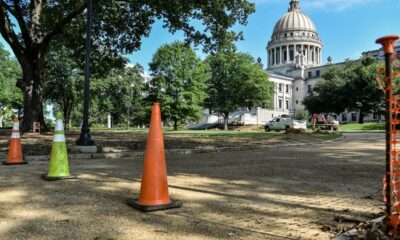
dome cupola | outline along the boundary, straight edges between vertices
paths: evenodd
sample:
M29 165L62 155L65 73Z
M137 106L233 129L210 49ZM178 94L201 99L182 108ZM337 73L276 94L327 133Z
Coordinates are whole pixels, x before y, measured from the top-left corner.
M271 38L268 44L268 68L277 70L277 72L286 73L287 70L298 67L313 67L321 65L322 42L319 38L315 25L310 17L309 17L300 10L300 4L298 0L290 0L288 12L278 20L273 31Z

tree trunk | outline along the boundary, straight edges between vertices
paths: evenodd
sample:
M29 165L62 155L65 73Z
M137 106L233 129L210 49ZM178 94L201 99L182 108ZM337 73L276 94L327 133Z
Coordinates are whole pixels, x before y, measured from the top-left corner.
M40 122L41 127L41 131L48 131L47 127L44 120L43 101L43 60L39 58L42 54L37 53L29 56L29 64L22 64L23 78L18 80L17 85L23 92L23 118L21 126L21 132L29 132L32 128L33 122Z
M4 127L3 126L3 115L0 115L0 128Z
M229 117L229 113L224 113L224 130L227 131L228 131L228 127Z
M177 118L174 118L174 131L177 131L178 129L178 122Z
M359 124L364 124L364 113L362 112L360 112L359 117Z

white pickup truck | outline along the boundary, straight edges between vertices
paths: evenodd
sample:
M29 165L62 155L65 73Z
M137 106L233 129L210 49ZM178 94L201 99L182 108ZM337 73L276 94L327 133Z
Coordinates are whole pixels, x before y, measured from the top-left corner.
M294 129L301 129L305 130L307 127L307 121L303 121L295 120L288 118L282 118L278 117L280 118L275 118L269 122L265 125L265 131L270 132L268 131L274 130L276 131Z

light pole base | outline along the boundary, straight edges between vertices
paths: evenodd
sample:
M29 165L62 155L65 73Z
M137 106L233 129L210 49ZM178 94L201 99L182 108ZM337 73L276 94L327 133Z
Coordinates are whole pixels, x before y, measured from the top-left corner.
M77 146L73 146L73 152L78 153L97 153L97 151L98 149L96 145L90 146L81 146L75 145Z

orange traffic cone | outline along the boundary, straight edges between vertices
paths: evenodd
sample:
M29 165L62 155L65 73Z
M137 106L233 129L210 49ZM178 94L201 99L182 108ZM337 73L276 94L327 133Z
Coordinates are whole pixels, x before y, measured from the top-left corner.
M182 205L181 202L173 201L169 198L165 157L163 137L161 122L161 115L159 103L155 103L152 108L150 128L148 134L144 165L143 170L140 193L139 199L129 199L127 204L142 211L152 211L161 210L179 207Z
M8 156L8 160L2 163L5 165L15 165L26 164L28 163L24 161L23 156L21 144L20 134L19 127L19 122L18 117L14 117L14 122L11 136L10 141L10 146Z

